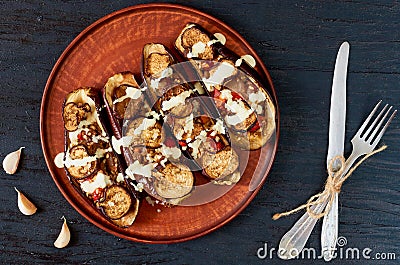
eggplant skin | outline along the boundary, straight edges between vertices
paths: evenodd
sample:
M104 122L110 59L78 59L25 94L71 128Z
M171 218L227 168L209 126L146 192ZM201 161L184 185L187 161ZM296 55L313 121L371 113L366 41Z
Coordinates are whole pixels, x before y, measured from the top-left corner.
M154 185L155 191L162 197L166 199L173 199L182 197L188 194L192 191L194 182L194 178L193 174L187 166L181 165L176 165L171 163L167 163L164 168L162 168L157 172L153 173L153 177L155 178Z
M100 112L100 103L99 90L89 87L81 87L69 93L66 97L63 107L63 113L64 115L66 106L81 106L89 110L82 115L75 115L77 127L76 131L68 131L65 127L65 153L73 160L89 157L87 165L81 166L82 161L72 162L67 162L64 167L72 185L77 189L83 198L105 216L106 219L118 226L123 227L127 227L132 225L138 212L139 206L139 201L135 192L131 189L127 179L117 183L117 175L125 173L118 157L112 150L109 135L103 122L103 118ZM98 171L107 176L108 180L94 179ZM81 183L86 183L86 187L81 186ZM91 192L87 194L84 189ZM92 162L92 157L96 158Z

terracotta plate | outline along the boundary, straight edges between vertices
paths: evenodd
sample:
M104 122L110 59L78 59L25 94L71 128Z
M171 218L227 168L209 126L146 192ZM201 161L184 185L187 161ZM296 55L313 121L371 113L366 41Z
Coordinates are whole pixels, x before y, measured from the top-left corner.
M221 21L211 16L191 8L169 4L147 4L130 7L113 13L99 20L80 33L66 49L55 65L49 77L43 95L40 118L42 147L47 164L53 179L64 196L78 212L98 227L119 237L141 242L158 243L168 243L184 241L198 237L217 229L232 219L246 207L260 189L261 185L254 191L249 191L250 179L255 171L263 183L269 171L275 155L279 133L279 114L277 120L277 131L275 140L260 150L252 153L241 181L222 197L212 202L198 206L165 208L161 206L152 207L145 200L141 204L139 214L133 226L127 229L119 228L111 224L92 208L70 184L63 169L58 169L54 164L53 160L56 155L63 151L64 135L62 120L62 103L67 93L80 86L102 87L110 76L117 72L129 70L139 75L141 52L143 45L149 42L160 42L173 49L172 43L186 23L195 22L212 32L223 33L227 39L226 45L240 55L251 54L257 61L256 69L265 80L270 83L275 103L276 96L270 77L265 66L250 45L234 30Z

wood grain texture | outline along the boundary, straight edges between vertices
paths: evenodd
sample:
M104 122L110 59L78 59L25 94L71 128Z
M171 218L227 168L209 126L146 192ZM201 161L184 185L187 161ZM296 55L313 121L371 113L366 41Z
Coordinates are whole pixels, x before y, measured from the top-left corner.
M17 175L1 173L0 198L0 261L4 264L60 263L69 264L283 264L278 258L259 260L255 252L266 243L271 247L277 247L280 239L299 216L288 217L278 221L270 220L273 213L295 207L320 189L324 182L329 110L329 99L334 61L338 47L343 40L349 41L351 45L348 80L346 136L349 140L376 101L380 98L398 107L400 98L400 17L399 13L400 3L396 1L210 1L175 1L201 10L219 18L242 34L257 51L270 71L277 91L281 109L281 135L277 158L265 185L250 205L235 219L217 231L193 241L170 245L151 245L129 242L108 234L88 222L73 209L61 195L49 174L42 155L39 133L39 112L42 93L48 76L55 62L69 43L86 27L103 16L127 6L150 1L129 2L121 1L104 2L92 1L3 1L0 11L0 73L1 81L0 158L21 146L26 146ZM344 185L339 204L340 220L339 235L347 237L349 247L371 248L374 252L395 252L398 261L385 261L380 264L397 264L400 257L400 232L399 221L400 209L399 168L400 130L398 116L382 139L390 148L368 160ZM22 216L16 208L15 186L28 195L39 207L38 213L30 217ZM52 246L61 226L63 214L67 217L73 236L70 246L60 251ZM320 225L317 225L307 245L319 249ZM335 260L331 264L354 264L361 261L349 260ZM291 264L309 264L311 260L294 260ZM376 264L376 260L361 260L366 264ZM346 155L352 148L347 140ZM326 264L319 260L312 260L316 264Z

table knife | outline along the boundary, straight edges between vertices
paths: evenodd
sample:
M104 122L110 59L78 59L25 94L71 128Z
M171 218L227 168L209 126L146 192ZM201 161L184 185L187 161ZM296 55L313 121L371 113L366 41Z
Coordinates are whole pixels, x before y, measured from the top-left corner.
M346 103L346 85L348 62L349 52L350 46L348 42L344 42L340 47L337 55L334 72L332 87L329 128L329 141L327 159L327 168L331 167L332 171L336 171L343 167L339 160L330 162L338 156L343 156L345 133ZM329 261L334 257L336 241L338 236L338 198L337 193L334 196L334 200L330 210L323 220L321 236L321 246L323 255L325 261Z

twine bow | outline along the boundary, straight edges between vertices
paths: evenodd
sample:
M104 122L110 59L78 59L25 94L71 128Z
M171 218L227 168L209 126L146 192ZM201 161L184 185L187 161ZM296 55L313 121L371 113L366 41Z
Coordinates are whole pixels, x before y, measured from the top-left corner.
M283 216L287 216L297 212L305 208L308 214L313 218L318 219L328 214L332 206L336 193L340 193L343 184L350 176L365 160L374 155L386 149L387 148L386 144L378 149L371 152L367 154L348 171L346 175L342 176L345 166L345 160L343 156L337 156L330 160L328 167L328 176L326 181L325 186L323 191L310 197L307 202L292 210L286 212L280 213L273 215L272 219L276 220ZM311 206L320 204L325 202L326 200L328 201L325 209L320 213L314 211L316 210L311 209ZM339 170L335 171L334 172L333 163L338 160L340 160L341 166Z

